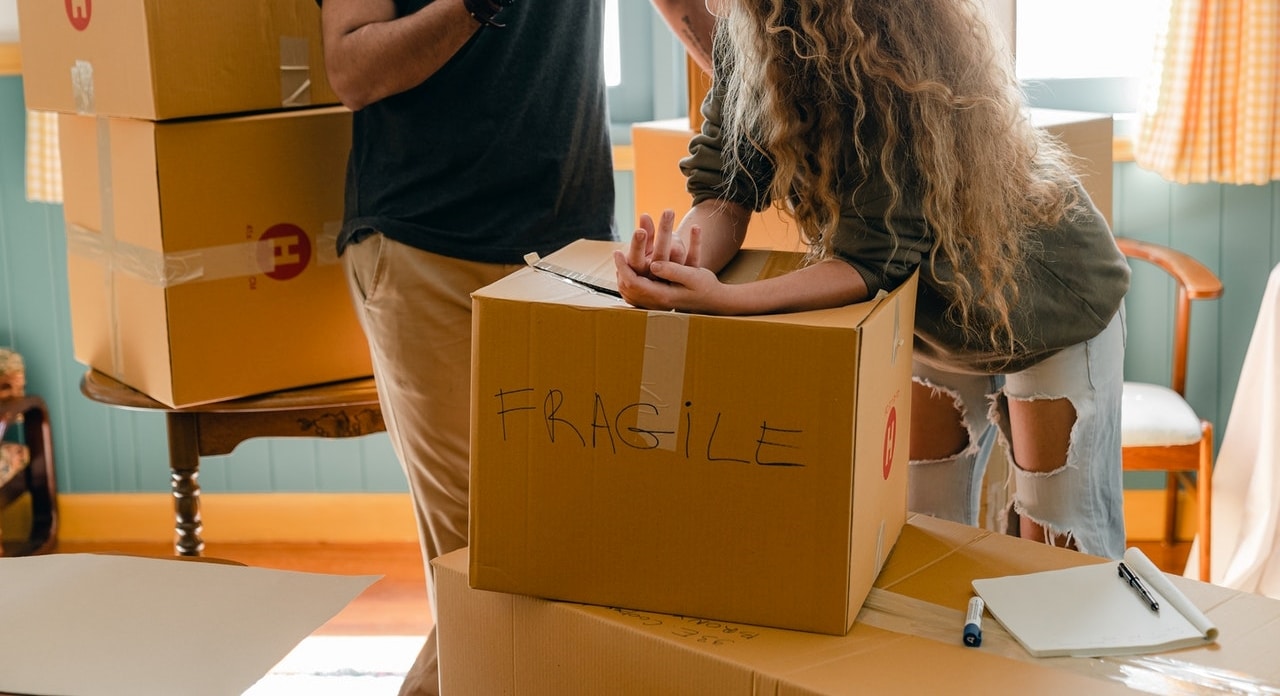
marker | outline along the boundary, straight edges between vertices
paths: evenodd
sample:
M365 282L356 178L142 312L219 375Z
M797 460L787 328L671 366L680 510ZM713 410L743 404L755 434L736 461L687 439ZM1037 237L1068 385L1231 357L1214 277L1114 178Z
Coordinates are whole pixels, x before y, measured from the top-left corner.
M984 609L984 602L981 597L974 596L969 602L967 615L963 633L963 641L966 646L977 647L981 645L982 639L981 622Z

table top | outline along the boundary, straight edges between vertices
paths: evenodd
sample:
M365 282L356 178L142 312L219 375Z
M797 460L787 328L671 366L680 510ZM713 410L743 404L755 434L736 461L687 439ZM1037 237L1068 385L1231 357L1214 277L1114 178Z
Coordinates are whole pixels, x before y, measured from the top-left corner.
M96 370L89 369L80 381L81 392L92 401L128 409L153 410L187 413L242 413L301 410L315 408L354 406L378 406L378 394L372 377L320 384L229 400L178 408L168 406Z

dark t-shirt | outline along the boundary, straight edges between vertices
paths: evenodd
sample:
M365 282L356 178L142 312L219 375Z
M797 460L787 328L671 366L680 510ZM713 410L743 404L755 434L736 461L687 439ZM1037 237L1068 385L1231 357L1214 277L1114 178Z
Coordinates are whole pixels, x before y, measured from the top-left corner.
M480 262L519 263L527 252L548 253L578 238L614 239L614 187L602 53L603 0L518 0L497 17L505 28L483 28L445 65L419 86L368 106L354 114L353 141L347 172L344 222L339 251L356 236L373 229L400 242L438 254ZM395 0L399 16L421 9L429 0Z

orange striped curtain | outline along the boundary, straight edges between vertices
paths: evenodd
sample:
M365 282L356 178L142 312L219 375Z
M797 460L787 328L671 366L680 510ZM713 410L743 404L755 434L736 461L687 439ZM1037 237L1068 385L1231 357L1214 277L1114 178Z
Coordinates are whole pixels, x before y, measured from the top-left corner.
M1156 71L1148 103L1143 106L1134 154L1137 164L1177 183L1265 184L1280 177L1280 0L1171 0L1167 31L1157 44Z
M26 148L26 199L33 202L62 203L62 184L58 132L57 114L52 112L27 110Z

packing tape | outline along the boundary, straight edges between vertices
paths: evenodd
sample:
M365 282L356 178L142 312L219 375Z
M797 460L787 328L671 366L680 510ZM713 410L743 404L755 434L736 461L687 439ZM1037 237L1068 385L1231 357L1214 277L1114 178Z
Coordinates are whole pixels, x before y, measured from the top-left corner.
M191 250L166 253L119 241L106 231L109 227L104 215L104 232L96 232L79 225L69 225L67 231L69 253L95 260L111 270L128 274L154 286L165 288L191 283L267 274L273 272L276 246L270 239L207 247Z
M308 39L304 37L281 36L279 45L281 90L281 104L285 107L306 106L311 104L311 85L310 44Z
M998 656L1117 682L1136 691L1160 695L1214 693L1280 695L1280 685L1264 682L1250 675L1177 659L1176 653L1088 658L1043 659L1032 657L1002 625L992 619L983 623L981 650ZM872 588L857 617L858 622L886 630L961 646L966 612L944 607L879 588Z
M95 120L96 130L96 143L98 166L98 182L102 227L101 238L104 244L109 248L115 245L114 206L109 120L100 117ZM118 328L118 307L114 274L108 265L104 278L107 305L112 376L122 382L124 374L120 332ZM68 251L74 247L68 229Z
M658 438L658 449L675 450L680 440L679 431L684 386L683 381L687 356L690 315L682 313L650 311L647 315L645 341L638 403L653 405L654 409L640 409L637 414L637 427L647 432L672 436ZM777 274L775 264L788 263L788 259L771 253L738 260L739 266L735 271L737 277L759 278Z
M639 403L653 405L654 409L639 409L637 415L637 427L646 432L671 435L671 437L659 437L657 448L675 451L680 415L683 411L679 406L682 399L689 326L689 315L672 312L648 312L647 317L640 387Z
M80 114L92 114L95 109L94 81L92 64L83 60L76 60L71 67L70 78L76 112Z
M331 265L339 262L337 247L338 239L344 224L340 221L330 221L324 223L322 230L317 239L316 250L316 257L318 265Z

